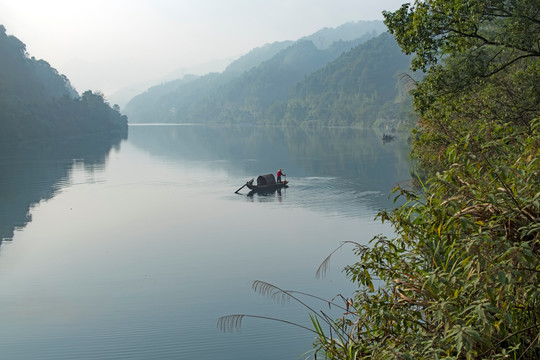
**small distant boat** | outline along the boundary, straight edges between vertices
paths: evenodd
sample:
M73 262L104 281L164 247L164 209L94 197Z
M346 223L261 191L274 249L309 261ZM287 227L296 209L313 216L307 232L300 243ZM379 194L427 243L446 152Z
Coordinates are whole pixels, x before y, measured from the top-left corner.
M389 142L394 140L395 139L395 135L385 134L383 132L382 138L383 142Z
M273 191L278 189L287 188L289 183L286 179L280 182L276 182L276 180L273 174L262 175L258 176L256 186L254 183L254 179L249 180L246 184L236 191L237 194L245 185L252 191L259 192L268 192Z

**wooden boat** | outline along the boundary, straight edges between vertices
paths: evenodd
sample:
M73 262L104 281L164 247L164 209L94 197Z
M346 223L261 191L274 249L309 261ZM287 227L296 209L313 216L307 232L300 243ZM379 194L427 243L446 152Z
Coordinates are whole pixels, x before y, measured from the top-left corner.
M236 191L236 193L246 185L252 192L270 192L278 189L287 188L289 182L286 180L280 182L276 182L276 180L273 174L262 175L258 176L256 186L254 183L254 179L249 180L246 184Z

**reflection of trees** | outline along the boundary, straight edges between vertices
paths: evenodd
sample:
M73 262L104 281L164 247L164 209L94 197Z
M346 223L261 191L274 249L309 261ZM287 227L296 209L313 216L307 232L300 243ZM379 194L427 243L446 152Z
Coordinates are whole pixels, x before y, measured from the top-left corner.
M369 190L378 190L387 194L397 181L409 179L408 145L404 136L389 144L383 144L381 136L370 129L330 128L268 127L246 126L215 127L198 126L140 126L130 128L130 141L154 155L182 161L203 161L228 160L225 170L235 175L253 176L283 168L296 177L339 177L351 180Z
M52 142L28 143L16 147L1 149L0 166L0 241L12 238L15 230L25 226L31 219L30 210L33 205L41 201L50 199L61 189L62 183L69 179L69 175L75 160L84 164L85 168L90 171L105 164L108 154L113 147L117 149L122 139L120 134L114 138L88 137L62 142Z

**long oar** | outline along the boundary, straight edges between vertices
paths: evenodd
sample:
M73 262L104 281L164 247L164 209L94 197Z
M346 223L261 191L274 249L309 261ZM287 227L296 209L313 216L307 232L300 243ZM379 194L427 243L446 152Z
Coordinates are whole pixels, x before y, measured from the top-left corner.
M237 190L234 192L237 193L247 185L247 181L246 184L245 184Z

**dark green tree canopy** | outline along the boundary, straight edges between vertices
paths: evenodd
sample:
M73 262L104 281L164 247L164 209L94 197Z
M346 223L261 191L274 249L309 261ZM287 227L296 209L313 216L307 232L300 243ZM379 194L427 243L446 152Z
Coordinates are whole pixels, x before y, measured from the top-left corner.
M424 135L416 146L428 146L435 157L463 134L464 124L474 127L488 125L490 129L477 130L475 134L478 142L489 141L495 126L510 122L524 131L531 131L530 123L538 116L540 105L540 0L461 0L457 1L429 0L404 5L395 13L385 12L385 22L404 51L414 55L412 63L413 69L421 69L429 73L413 92L415 106L422 120L421 131ZM434 160L426 150L417 154L428 164L434 165Z
M460 1L428 0L405 4L396 12L384 12L386 24L404 51L409 54L414 53L413 68L426 70L429 66L437 63L444 56L465 56L490 66L476 68L479 75L487 76L523 58L540 56L540 44L538 40L540 33L540 2L536 0L476 0Z

